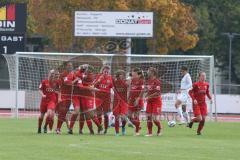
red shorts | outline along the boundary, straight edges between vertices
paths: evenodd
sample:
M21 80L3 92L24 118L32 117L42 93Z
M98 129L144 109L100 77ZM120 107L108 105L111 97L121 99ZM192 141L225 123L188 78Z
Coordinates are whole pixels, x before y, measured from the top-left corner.
M80 97L76 96L73 96L72 99L72 101L74 109L79 109L80 107Z
M61 97L62 101L71 100L71 96L67 95L61 95Z
M57 104L56 109L55 109L57 113L63 112L67 112L65 111L67 110L70 108L71 102L71 98L68 97L70 96L61 96L62 101L58 103Z
M208 113L207 106L206 104L197 104L199 105L194 105L193 108L193 112L195 117L200 115L203 116L207 116Z
M41 100L40 109L41 114L42 113L46 113L48 109L55 110L57 102L56 104L56 100L49 100L43 99Z
M99 105L97 105L97 111L106 113L111 111L110 105L111 103L111 98L109 93L105 93L107 94L102 94L96 97L98 98L95 99L99 99L102 101L99 101Z
M135 103L136 99L134 98L130 98L129 101L128 106L128 110L131 112L138 112L142 110L144 105L144 102L142 98L141 98L136 106L135 107Z
M96 106L95 107L95 102L93 97L82 97L81 100L81 110L82 112L86 112L92 110L94 110Z
M122 115L126 115L128 111L128 107L127 103L121 100L116 100L116 104L114 103L113 111L113 115L115 116Z
M147 101L146 113L149 114L151 114L160 115L162 110L162 102L161 97L156 98L152 99L151 99Z

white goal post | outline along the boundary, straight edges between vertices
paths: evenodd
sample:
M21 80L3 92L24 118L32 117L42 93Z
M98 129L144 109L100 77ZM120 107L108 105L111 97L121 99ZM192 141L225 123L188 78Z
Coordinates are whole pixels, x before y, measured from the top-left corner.
M153 67L157 68L160 79L162 83L163 112L175 112L174 102L175 102L177 90L180 88L180 82L181 78L180 71L181 66L187 66L190 74L194 83L197 79L199 71L203 71L206 72L207 80L210 84L210 93L214 93L214 56L197 56L175 55L137 55L105 54L79 53L55 53L33 52L18 52L13 55L4 55L8 65L10 81L10 89L16 91L15 106L12 106L12 114L17 117L21 114L38 113L40 102L40 96L38 89L41 80L46 79L49 69L55 69L60 70L66 62L71 62L76 69L79 65L86 64L92 64L96 73L98 73L103 65L106 64L110 66L112 75L119 69L123 69L127 71L132 68L137 67L142 69L145 74L149 67ZM209 104L209 115L211 119L215 110L216 113L216 106L214 110L214 105ZM191 109L191 99L187 106L190 111Z

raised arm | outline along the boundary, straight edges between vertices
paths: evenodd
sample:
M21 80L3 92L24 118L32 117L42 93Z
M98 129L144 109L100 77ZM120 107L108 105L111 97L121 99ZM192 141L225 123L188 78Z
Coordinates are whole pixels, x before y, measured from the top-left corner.
M209 87L209 83L207 86L206 94L209 99L212 100L212 96L210 94Z
M191 89L192 87L192 80L190 75L189 74L186 78L187 83L186 88L187 89Z
M41 84L39 86L39 92L44 99L46 96L43 92L44 85L41 81Z
M194 83L191 89L190 89L188 93L189 93L189 94L193 101L194 99L195 101L195 96L194 91L195 93L194 89L195 91L196 85Z

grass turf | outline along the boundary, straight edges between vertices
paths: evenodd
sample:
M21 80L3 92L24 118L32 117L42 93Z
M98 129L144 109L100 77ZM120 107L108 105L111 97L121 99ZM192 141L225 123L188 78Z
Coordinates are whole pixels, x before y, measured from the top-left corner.
M133 137L133 128L127 128L127 136L114 137L114 128L109 129L109 133L106 135L97 135L91 136L87 134L88 130L85 128L85 134L81 136L77 134L77 130L73 130L75 131L74 135L67 135L64 129L62 135L50 134L36 134L37 128L36 130L37 120L35 119L0 119L0 160L75 160L79 159L98 160L126 160L130 159L141 160L192 160L236 160L240 159L240 130L239 123L220 123L208 122L206 125L202 136L198 136L195 134L197 126L196 123L193 129L186 128L182 126L177 126L173 128L168 128L165 122L164 125L163 136L146 137L142 136L146 133L146 128L144 123L142 124L143 128L141 131L142 135L138 137ZM153 131L156 131L155 126Z

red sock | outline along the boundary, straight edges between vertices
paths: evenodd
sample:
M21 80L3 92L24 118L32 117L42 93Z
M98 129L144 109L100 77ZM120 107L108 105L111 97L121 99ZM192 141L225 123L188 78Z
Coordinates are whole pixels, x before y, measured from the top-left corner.
M200 121L200 122L198 126L197 133L200 133L202 130L204 126L205 122L205 120L204 120Z
M97 127L100 127L101 124L100 124L99 120L95 115L92 119L94 123L95 123Z
M152 129L153 125L152 120L148 120L147 123L148 130L148 134L152 134Z
M59 113L58 115L57 128L58 129L60 130L64 121L65 121L65 117L63 113Z
M52 130L54 122L54 118L52 117L50 118L49 119L49 129Z
M81 115L80 113L79 122L79 128L81 132L84 126L84 122L85 118L84 120L84 115Z
M92 123L91 120L86 120L87 124L88 127L90 132L93 133Z
M78 114L72 114L70 120L70 129L73 129L73 127L77 118Z
M98 119L99 123L102 124L102 116L99 116Z
M159 120L154 120L154 124L158 127L157 133L160 133L161 131L161 124Z
M139 122L138 118L130 118L131 123L132 122L135 127L135 132L138 132L139 130L140 124L140 120Z
M107 129L108 128L108 124L109 120L107 115L105 115L104 118L104 128Z
M64 100L63 103L62 101L60 106L59 104L58 117L57 126L57 130L60 130L62 126L63 122L67 122L69 121L66 119L66 115L69 109L71 103L72 102L68 100ZM66 127L69 127L68 124L69 123L65 124L68 126Z
M135 128L136 133L138 133L140 128L140 121L138 117L136 118L135 119L135 124L136 130Z
M38 120L38 128L41 128L43 120L43 118L39 117Z
M117 117L115 120L115 132L118 133L119 133L119 119Z

